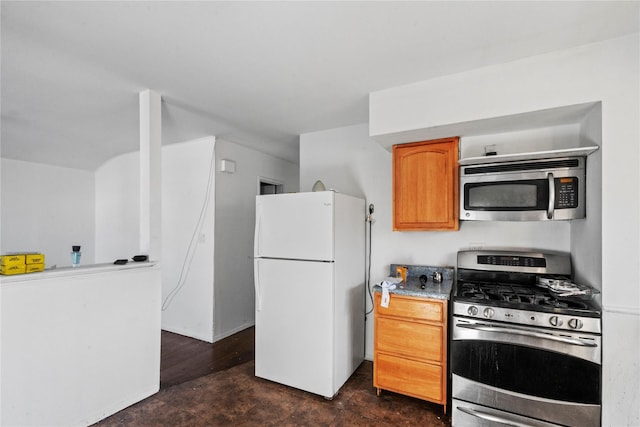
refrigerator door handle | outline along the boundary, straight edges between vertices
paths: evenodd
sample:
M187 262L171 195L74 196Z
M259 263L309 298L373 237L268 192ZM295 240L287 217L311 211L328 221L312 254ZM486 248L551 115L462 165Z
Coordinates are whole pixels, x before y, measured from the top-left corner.
M256 219L254 233L254 256L260 256L260 247L261 223L261 205L257 205L256 210Z
M254 276L255 298L255 307L257 312L261 312L261 302L260 281L260 274L259 270L260 260L258 259L254 259Z

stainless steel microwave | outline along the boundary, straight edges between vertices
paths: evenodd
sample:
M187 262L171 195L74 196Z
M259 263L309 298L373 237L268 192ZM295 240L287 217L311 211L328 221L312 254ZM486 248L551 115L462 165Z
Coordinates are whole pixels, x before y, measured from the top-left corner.
M565 158L542 159L465 165L460 167L460 220L523 221L567 220L585 218L585 157L569 157Z

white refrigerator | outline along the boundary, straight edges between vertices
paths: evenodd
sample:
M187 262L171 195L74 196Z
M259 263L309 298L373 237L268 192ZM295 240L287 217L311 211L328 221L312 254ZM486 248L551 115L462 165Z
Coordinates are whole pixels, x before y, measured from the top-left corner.
M365 279L365 200L330 191L257 196L254 250L255 311L255 375L270 380L332 399L338 391L364 359Z

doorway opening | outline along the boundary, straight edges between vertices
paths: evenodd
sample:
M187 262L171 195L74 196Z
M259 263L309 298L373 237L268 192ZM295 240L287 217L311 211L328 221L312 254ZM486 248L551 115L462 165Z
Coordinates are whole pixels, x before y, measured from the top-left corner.
M267 178L259 177L258 180L258 195L275 194L279 194L284 192L284 187L283 182Z

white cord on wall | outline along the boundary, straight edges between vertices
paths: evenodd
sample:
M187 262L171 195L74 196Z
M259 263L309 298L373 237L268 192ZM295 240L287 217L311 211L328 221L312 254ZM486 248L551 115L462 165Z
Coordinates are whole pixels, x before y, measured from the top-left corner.
M205 214L210 201L211 189L213 182L215 167L215 145L212 149L212 152L207 185L204 200L201 211L187 250L176 286L171 290L165 298L162 305L162 311L165 311L170 305L174 298L184 286L197 248L197 241L203 227L205 218Z

